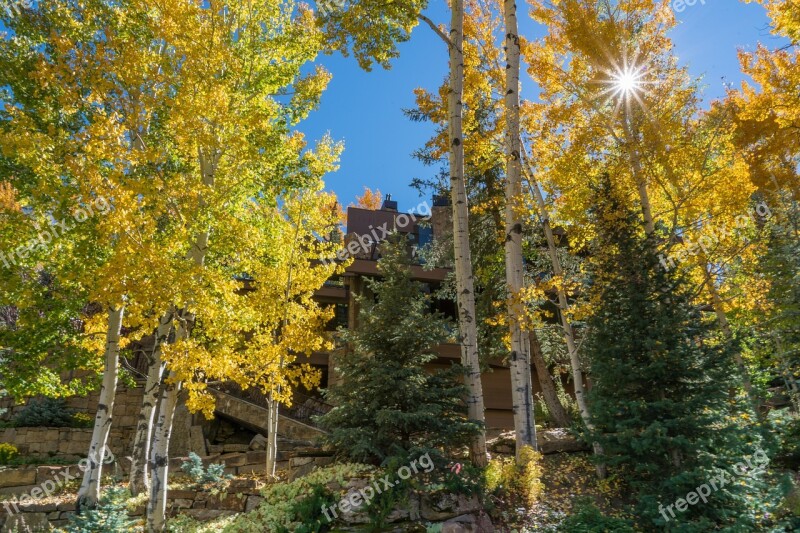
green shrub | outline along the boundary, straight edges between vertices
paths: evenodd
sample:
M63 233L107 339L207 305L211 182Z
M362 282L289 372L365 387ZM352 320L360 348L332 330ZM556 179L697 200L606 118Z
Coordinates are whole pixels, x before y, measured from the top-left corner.
M6 465L10 463L18 454L18 449L14 445L7 443L0 443L0 465Z
M542 469L541 465L542 455L528 446L522 449L519 463L512 457L500 457L491 460L485 471L486 488L491 494L508 496L513 503L521 503L528 507L534 505L542 493L543 485L541 481Z
M85 428L93 427L95 417L87 413L77 412L72 415L72 427Z
M800 517L800 485L792 490L786 497L784 503L785 509L793 515L793 516Z
M318 469L303 477L290 482L278 482L267 486L262 492L264 499L261 505L249 513L240 515L231 523L226 525L223 531L231 533L298 532L312 533L327 530L322 527L329 524L322 511L323 507L337 503L343 495L343 488L350 479L366 476L375 470L367 465L355 464L337 464L324 468ZM336 490L337 484L342 490Z
M74 423L73 415L74 411L66 407L66 403L63 399L51 398L42 398L38 399L33 399L21 410L14 417L11 424L16 427L71 427Z
M167 533L186 533L196 530L199 522L191 517L180 514L168 520L166 528Z
M65 531L69 533L126 533L132 529L136 522L128 517L126 506L127 491L119 488L112 488L104 493L96 509L87 510L78 515L72 515Z
M224 464L210 464L205 470L201 459L195 452L190 452L188 460L181 465L181 470L188 475L191 480L197 485L210 486L217 486L224 485L226 481L232 478L232 476L224 473Z
M295 501L290 510L289 513L303 520L301 524L297 525L292 529L285 527L281 527L277 529L277 533L318 533L323 530L330 523L324 515L323 509L337 502L332 493L325 487L321 485L314 485L311 490L311 493L305 498Z
M455 470L452 465L443 469L440 485L445 492L453 494L459 494L468 496L484 494L485 485L485 472L483 468L476 467L469 462L461 463L461 469Z
M800 465L800 417L791 413L788 409L772 410L768 416L770 422L773 428L773 433L778 441L777 457L784 465L794 468Z
M558 531L565 533L635 533L635 529L626 520L606 516L593 504L588 500L583 500L577 504L573 513L563 521L559 527Z
M385 466L389 462L427 455L436 463L445 464L449 461L441 450L458 450L480 431L479 425L468 419L464 402L463 369L456 365L431 372L426 366L437 359L436 346L448 339L450 324L442 315L430 312L431 297L423 292L421 284L412 278L412 263L407 251L407 239L395 234L381 246L381 256L377 268L383 277L366 282L376 297L360 301L358 328L343 332L343 340L354 347L337 358L337 372L342 380L326 391L326 399L337 407L319 418L320 426L329 431L326 440L340 455L348 460Z

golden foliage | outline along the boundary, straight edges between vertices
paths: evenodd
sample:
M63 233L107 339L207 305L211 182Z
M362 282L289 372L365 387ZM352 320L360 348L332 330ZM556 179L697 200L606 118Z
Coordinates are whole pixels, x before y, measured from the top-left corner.
M355 206L360 208L372 210L377 210L381 208L383 199L383 195L379 189L373 190L365 186L364 189L364 193L360 196L356 196L356 202Z

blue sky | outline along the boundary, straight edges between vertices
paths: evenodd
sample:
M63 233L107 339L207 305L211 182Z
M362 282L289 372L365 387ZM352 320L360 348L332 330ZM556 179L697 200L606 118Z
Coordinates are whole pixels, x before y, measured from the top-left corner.
M410 122L401 111L414 105L413 90L419 86L433 91L444 81L447 68L447 52L441 40L426 26L417 26L409 42L400 45L400 57L394 61L390 70L377 68L370 72L363 72L352 57L324 56L319 60L334 76L323 97L320 109L299 127L311 139L319 138L328 131L334 139L345 141L340 171L327 177L327 187L338 194L341 202L346 205L367 186L392 194L402 210L416 206L420 200L417 192L408 185L413 178L431 176L435 168L426 167L412 158L412 152L422 146L432 133L431 125ZM696 0L695 4L676 14L680 24L672 33L680 63L688 66L692 75L704 79L706 101L723 95L723 82L738 85L742 78L737 58L737 49L752 50L759 41L775 48L780 44L769 34L768 21L763 8L756 4L746 4L737 0ZM432 0L427 14L437 22L447 22L446 0ZM520 16L521 33L530 39L540 36L543 30L526 16ZM531 80L523 75L523 95L535 88ZM520 8L527 5L523 0L518 0Z

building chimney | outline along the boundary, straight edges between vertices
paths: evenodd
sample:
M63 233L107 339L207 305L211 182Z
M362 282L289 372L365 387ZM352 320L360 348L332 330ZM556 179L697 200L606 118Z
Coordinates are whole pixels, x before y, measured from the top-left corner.
M398 208L398 202L391 200L391 194L387 194L382 205L381 209L385 211L390 211L397 212Z
M433 207L446 207L451 205L450 200L450 196L442 194L434 194L433 197Z

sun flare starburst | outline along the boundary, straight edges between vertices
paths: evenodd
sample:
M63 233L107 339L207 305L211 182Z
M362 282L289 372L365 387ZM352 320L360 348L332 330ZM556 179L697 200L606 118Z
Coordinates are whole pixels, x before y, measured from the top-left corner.
M615 88L618 94L628 95L636 91L640 88L640 75L636 72L631 70L627 70L617 74L613 79Z
M599 82L606 87L599 95L605 98L606 104L610 100L615 102L615 110L619 111L621 107L629 110L634 103L644 108L645 104L644 98L648 92L649 86L656 83L648 78L649 72L646 66L635 61L626 60L610 69L605 71L604 79Z

